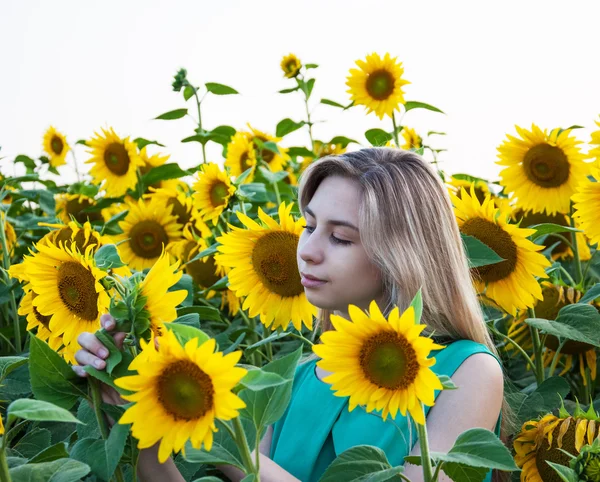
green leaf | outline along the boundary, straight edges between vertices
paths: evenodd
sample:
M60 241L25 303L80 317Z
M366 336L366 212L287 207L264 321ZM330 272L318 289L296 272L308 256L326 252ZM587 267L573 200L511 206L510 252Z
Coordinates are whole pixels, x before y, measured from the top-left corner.
M65 361L43 341L31 334L30 339L30 348L29 369L31 376L31 387L36 399L53 403L67 410L71 409L80 397L86 397L85 382L77 376Z
M350 143L360 144L356 140L343 136L335 136L328 142L331 144L336 144L340 145L342 148L346 148Z
M199 346L208 340L210 337L205 333L201 330L192 326L183 324L175 323L165 323L165 327L174 333L176 337L182 346L190 340L194 338L198 338L198 346Z
M173 120L182 118L188 113L188 109L187 108L183 108L181 109L176 109L162 114L156 117L155 119L162 120Z
M232 88L226 85L218 83L206 83L205 85L208 91L214 94L219 95L224 95L239 94L239 92Z
M297 130L307 123L303 121L296 122L289 118L285 118L277 124L276 131L276 137L283 137L288 134Z
M222 321L221 314L220 316L221 311L216 308L208 306L190 306L188 307L184 307L177 309L177 316L180 317L187 314L196 313L198 314L201 320Z
M579 301L579 303L588 303L600 297L600 283L596 283L595 285L587 290L583 296Z
M239 199L252 201L254 203L264 203L268 201L266 186L262 183L247 183L239 186L239 187L235 194Z
M41 421L64 422L81 423L78 419L73 416L69 411L53 404L42 400L28 399L19 399L12 402L7 409L7 416L9 423L17 418L33 421Z
M438 108L428 104L420 102L414 101L408 101L405 105L405 111L407 112L411 110L417 109L419 108L428 110L441 113L445 113L443 111Z
M197 329L200 329L200 325L199 316L197 313L189 313L177 317L173 322L174 323L190 326Z
M100 342L102 343L109 353L108 357L105 359L106 365L106 371L110 376L115 367L122 361L123 357L122 353L116 345L112 336L104 329L99 329L101 330L96 331L95 335Z
M534 241L538 238L544 235L553 233L570 232L581 232L581 230L576 228L572 228L568 226L562 226L557 224L549 223L536 224L538 225L529 226L528 229L534 229L537 231L528 238Z
M265 338L249 346L245 349L245 353L251 353L255 349L267 343L277 340L281 339L290 335L290 332L279 332L275 331Z
M187 264L191 263L198 260L211 255L215 254L217 251L218 246L220 246L220 243L216 243L201 251L193 258L186 263Z
M166 146L162 144L155 140L148 140L144 138L139 137L133 140L137 144L139 151L148 145L156 145L161 147L165 147Z
M335 107L344 109L344 106L332 100L324 98L323 97L320 101L321 104L323 104Z
M572 469L563 465L552 462L545 460L556 472L561 479L565 482L581 482L576 472Z
M83 463L67 458L63 458L51 462L37 463L29 463L10 469L9 473L13 482L75 482L79 481L90 472L90 467Z
M545 380L532 392L526 395L526 396L515 409L519 423L521 424L528 420L536 419L539 415L551 412L560 406L561 400L565 398L570 391L570 387L567 381L563 377L553 376Z
M107 481L111 479L124 451L125 444L129 435L130 425L123 425L116 423L112 428L107 440L84 439L80 440L76 443L71 451L71 458L78 460L90 466L92 472L102 479Z
M190 173L180 168L178 164L171 163L169 164L165 164L160 166L154 167L146 174L142 177L142 181L145 186L150 186L160 181L179 178L190 175Z
M278 147L276 143L272 141L268 141L262 142L259 138L255 137L253 140L254 144L261 150L265 150L265 149L272 152L276 154L280 154L279 148Z
M308 80L305 85L306 86L304 90L305 90L307 99L310 98L312 92L314 87L315 81L315 80L316 79L312 78Z
M186 86L183 92L183 94L185 101L189 100L194 94L195 90L192 86L188 85L189 86Z
M275 184L286 178L288 175L288 171L281 171L273 172L263 166L259 166L259 170L265 179L271 184Z
M414 310L415 314L416 323L419 323L422 315L423 308L422 293L421 288L419 288L413 299L411 301L410 306L412 306Z
M314 158L315 156L314 152L305 147L299 146L294 146L296 147L292 147L288 148L288 155L293 158L295 158L299 156L304 157L309 157Z
M527 318L525 322L546 333L565 339L577 341L598 347L600 347L600 315L594 306L586 304L578 304L565 305L559 312L556 320L547 320L539 318Z
M441 383L445 390L451 390L456 389L458 388L451 379L451 378L445 375L437 375Z
M478 239L472 236L461 233L470 268L474 268L497 263L504 261L501 257L490 248Z
M112 268L118 268L126 265L121 260L117 250L116 245L112 244L105 244L98 249L94 254L94 259L98 268L105 270Z
M216 291L220 291L225 289L229 287L228 280L228 276L225 276L219 280L213 284L213 285L206 289L208 291L214 290Z
M297 87L291 88L283 89L279 91L278 92L278 93L285 94L289 93L294 92L300 89L300 88L298 85Z
M17 155L14 160L14 164L21 163L23 163L27 169L29 169L33 170L36 168L36 164L34 160L29 157L25 155Z
M318 64L310 63L309 64L305 64L304 67L307 69L313 69L318 67Z
M26 458L30 459L42 451L51 444L51 434L49 430L35 427L28 432L16 443L12 449L15 452Z
M78 439L90 438L97 439L101 437L101 434L94 411L90 404L86 399L82 399L77 410L77 418L83 423L77 425L77 433Z
M256 480L256 475L254 474L250 474L246 476L239 482L255 482Z
M12 371L21 366L27 363L28 359L26 358L15 356L7 356L3 357L0 357L0 386L4 380Z
M247 374L244 377L239 383L242 386L254 391L264 390L264 389L283 385L289 381L276 373L263 371L259 368L249 366L245 366L248 370Z
M392 140L393 136L389 133L380 129L376 128L374 129L370 129L365 132L365 136L372 146L381 146L385 145L388 141Z
M66 448L67 446L66 442L60 442L45 448L38 453L32 458L30 459L28 463L37 463L48 462L56 460L65 458L69 458L69 454Z
M368 445L360 445L351 448L343 452L332 462L319 480L319 482L384 482L389 480L396 475L401 473L405 470L402 466L392 467L387 458L384 451L377 447Z

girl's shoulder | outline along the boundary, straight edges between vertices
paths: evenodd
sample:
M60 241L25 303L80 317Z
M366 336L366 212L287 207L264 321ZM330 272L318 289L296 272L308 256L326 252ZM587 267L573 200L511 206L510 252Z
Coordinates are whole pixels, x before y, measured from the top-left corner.
M459 367L463 362L473 355L481 353L487 354L496 359L499 364L501 363L497 356L484 344L467 339L451 340L435 340L446 347L432 353L436 360L436 364L430 368L438 375L444 375L451 376Z

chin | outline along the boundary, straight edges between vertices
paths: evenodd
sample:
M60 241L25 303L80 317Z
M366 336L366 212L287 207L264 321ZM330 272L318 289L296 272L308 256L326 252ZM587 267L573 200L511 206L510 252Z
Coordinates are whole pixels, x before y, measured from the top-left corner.
M319 293L310 292L310 290L305 290L306 297L309 302L314 306L322 310L326 310L333 311L339 310L338 304L331 303L331 300L327 300L325 296L319 296Z

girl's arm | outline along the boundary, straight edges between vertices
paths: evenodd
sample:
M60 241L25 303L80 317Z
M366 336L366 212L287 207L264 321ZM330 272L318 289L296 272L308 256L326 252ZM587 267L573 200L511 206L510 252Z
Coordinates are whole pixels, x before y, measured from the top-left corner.
M493 357L487 354L479 353L471 356L464 361L453 375L452 380L458 388L457 390L445 390L440 393L429 413L426 422L430 450L445 453L451 449L459 435L469 429L479 427L494 430L502 406L504 378L501 367ZM423 482L422 468L406 463L404 475L414 482ZM453 482L442 471L438 480L442 482ZM413 448L410 455L417 455L421 454L418 442Z

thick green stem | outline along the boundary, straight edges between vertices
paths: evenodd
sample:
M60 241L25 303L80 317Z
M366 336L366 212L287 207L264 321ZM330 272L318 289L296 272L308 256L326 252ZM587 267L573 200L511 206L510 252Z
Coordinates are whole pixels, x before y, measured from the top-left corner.
M197 105L198 117L198 126L200 131L204 130L203 129L202 127L201 106L201 102L198 96L196 88L192 86ZM206 161L205 143L201 143L202 148L203 162L205 165Z
M400 148L400 146L398 134L398 130L396 122L395 114L393 111L392 115L393 129L393 137L397 148Z
M560 357L559 356L560 353L562 349L567 342L566 338L564 341L563 339L557 348L557 349L553 358L550 368L548 376L552 377L556 368L556 366Z
M529 356L517 342L508 336L502 333L497 330L490 324L488 324L489 329L495 334L505 340L512 344L523 356L526 360L530 367L533 369L535 365L533 361Z
M312 131L312 124L308 103L308 98L305 90L304 92L304 100L307 118L307 123L309 135L311 143L312 150L314 153L315 147Z
M252 331L251 340L251 344L258 343L258 335L256 332L256 322L253 318L249 318L243 309L240 309L240 313L246 322L248 326ZM260 367L257 353L255 350L250 356L251 361L254 366Z
M574 255L575 264L578 281L578 286L583 289L583 284L584 282L581 261L579 251L577 238L576 233L571 233L572 243L572 247ZM570 226L575 229L575 222L573 216L574 211L573 206L573 202L571 202L570 211Z
M253 462L245 433L239 417L235 417L232 422L235 435L235 441L241 456L244 467L247 475L251 474L255 474L257 482L260 482L260 475Z
M276 197L277 202L277 206L279 206L281 203L281 198L279 190L276 182L274 183L273 184L274 190Z
M2 447L0 450L0 482L11 482L12 480L10 476L9 471L4 444L4 440L2 443Z
M101 409L102 400L101 395L99 383L100 382L90 376L89 382L92 398L92 402L97 422L103 439L107 439L109 434L108 425L105 417Z
M4 214L0 214L0 247L2 250L2 264L4 269L3 273L6 280L7 285L10 286L10 277L8 274L8 270L10 266L10 259L6 237L5 224L6 220ZM10 316L13 322L15 341L14 345L17 354L20 354L22 349L19 319L14 291L15 290L9 289Z
M421 453L421 456L424 482L433 482L433 468L431 462L430 452L428 442L428 438L426 426L425 424L422 425L417 423L417 428ZM424 408L423 404L419 402L422 410L424 415Z
M536 380L539 386L544 380L544 369L543 364L542 353L543 347L540 340L539 333L538 329L530 325L530 332L532 337L534 354L535 358L535 368ZM529 314L530 318L535 318L535 312L533 308L529 308Z

